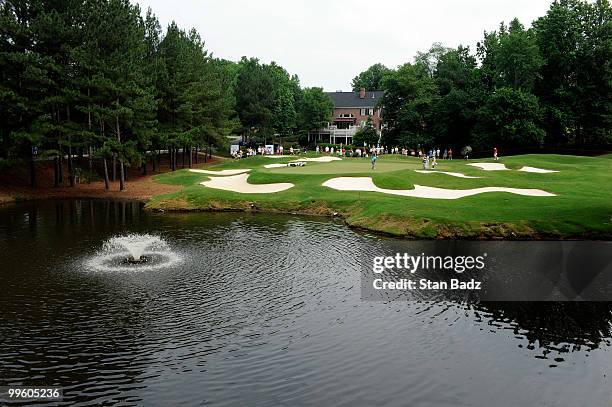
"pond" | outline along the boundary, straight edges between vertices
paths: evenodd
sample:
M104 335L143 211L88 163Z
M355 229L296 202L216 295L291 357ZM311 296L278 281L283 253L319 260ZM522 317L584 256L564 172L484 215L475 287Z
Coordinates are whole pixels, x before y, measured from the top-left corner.
M180 405L344 405L495 406L534 405L611 405L611 303L467 303L448 298L402 301L374 301L362 299L361 261L366 256L397 247L398 241L355 232L341 223L325 219L263 214L212 213L157 214L144 211L137 202L69 200L27 202L0 208L0 385L55 385L64 387L64 405L116 404L157 406ZM105 271L90 267L91 261L110 238L127 233L142 233L161 237L177 258L163 266ZM403 241L405 247L421 247L423 242Z

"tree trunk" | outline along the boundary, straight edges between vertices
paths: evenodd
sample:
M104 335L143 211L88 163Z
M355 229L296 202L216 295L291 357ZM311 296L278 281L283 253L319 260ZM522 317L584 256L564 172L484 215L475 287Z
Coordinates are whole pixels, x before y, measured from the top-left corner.
M75 180L73 164L72 157L72 148L69 144L68 155L68 161L69 179L69 183L70 187L74 187L74 180Z
M186 150L185 146L183 146L182 153L182 168L185 168L186 154Z
M74 187L75 179L74 168L72 158L72 145L70 135L69 138L68 158L69 174L69 178L70 176L69 183L70 187ZM66 105L66 117L68 122L70 122L70 107Z
M92 157L93 153L93 149L90 144L88 147L88 162L89 174L87 178L88 185L91 181L91 177L93 173L93 159ZM91 134L92 127L91 110L91 106L92 105L88 104L88 129ZM89 99L90 96L90 89L88 87L87 93ZM91 138L91 135L87 136Z
M108 173L107 162L106 158L103 158L104 174L105 190L108 191L109 189L109 178Z
M188 167L191 168L192 168L193 162L193 153L191 145L188 149Z
M59 162L58 157L54 157L53 161L54 167L54 187L59 187Z
M93 149L90 145L88 148L88 162L89 174L87 178L87 182L90 183L91 181L91 177L93 173L93 157L92 159L93 153Z
M115 153L113 153L112 166L112 181L115 182L116 180L116 157Z
M63 185L63 150L62 152L60 148L60 153L58 163L58 176L59 184L62 185Z
M156 158L157 154L156 154L155 150L154 150L151 157L152 171L155 172L156 172Z
M198 164L199 162L199 145L196 145L195 150L195 163Z
M124 191L125 189L125 172L124 167L123 160L119 160L120 174L120 191Z
M32 151L31 150L30 165L30 176L31 186L32 188L36 188L37 186L36 173L34 155Z

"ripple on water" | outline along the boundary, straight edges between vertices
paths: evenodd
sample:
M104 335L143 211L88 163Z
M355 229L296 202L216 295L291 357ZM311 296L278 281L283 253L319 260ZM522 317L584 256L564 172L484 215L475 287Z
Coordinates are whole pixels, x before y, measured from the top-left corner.
M33 219L39 219L38 226L14 228L20 236L58 236L45 247L34 242L40 253L33 259L16 243L20 239L0 240L0 260L10 262L13 272L0 269L0 377L8 384L30 383L34 380L66 387L65 405L110 404L171 405L187 404L250 405L383 405L492 405L504 398L518 404L600 404L610 383L604 369L585 356L595 352L602 366L611 361L609 351L610 307L601 306L581 309L534 306L522 308L511 304L483 304L475 307L451 301L386 303L360 300L360 260L388 249L386 240L365 237L335 223L297 218L199 214L173 217L138 218L128 227L139 233L155 233L163 237L180 260L159 268L138 268L144 272L92 273L87 263L107 238L123 232L119 227L109 230L65 218L61 222L41 210ZM129 252L121 250L110 266L127 267L121 263ZM21 255L19 263L3 255L10 252ZM547 373L550 364L558 365L553 375ZM103 210L99 224L106 224L106 214Z

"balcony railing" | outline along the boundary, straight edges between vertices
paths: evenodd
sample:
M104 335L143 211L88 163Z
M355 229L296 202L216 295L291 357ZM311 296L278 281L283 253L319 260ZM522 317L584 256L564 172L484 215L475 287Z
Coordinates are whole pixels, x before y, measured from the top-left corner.
M338 129L336 125L329 125L328 127L323 130L328 131L329 131L331 136L351 137L355 135L360 126L354 125L349 126L349 128L345 129Z

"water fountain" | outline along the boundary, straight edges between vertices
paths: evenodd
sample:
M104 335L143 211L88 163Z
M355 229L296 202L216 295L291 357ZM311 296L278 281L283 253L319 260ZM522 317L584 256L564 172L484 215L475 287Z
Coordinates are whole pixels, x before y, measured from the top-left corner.
M147 234L129 234L125 235L115 236L105 242L100 252L86 262L86 267L98 271L133 271L150 270L170 267L180 261L180 257L172 251L166 241L159 236Z

